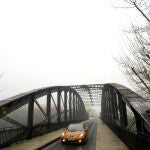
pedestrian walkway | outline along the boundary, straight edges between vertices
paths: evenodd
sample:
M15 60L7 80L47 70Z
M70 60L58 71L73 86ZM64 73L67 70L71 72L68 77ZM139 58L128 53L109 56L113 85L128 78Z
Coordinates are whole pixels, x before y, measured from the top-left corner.
M129 148L116 136L118 135L116 135L112 132L110 128L104 124L103 124L101 120L98 119L97 128L97 135L96 146L96 150L129 150Z

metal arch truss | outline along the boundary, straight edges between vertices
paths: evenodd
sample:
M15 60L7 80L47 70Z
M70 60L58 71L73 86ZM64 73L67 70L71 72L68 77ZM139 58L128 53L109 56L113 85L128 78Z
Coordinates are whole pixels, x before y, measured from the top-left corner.
M88 115L86 111L85 106L101 106L101 116L102 120L108 124L110 128L112 128L127 144L131 142L132 137L134 142L135 140L137 146L140 141L146 143L143 145L149 145L150 141L146 142L150 137L150 103L129 89L121 85L117 84L89 84L87 85L58 86L38 89L24 93L2 101L0 101L0 121L4 121L10 123L14 127L4 128L0 128L0 148L12 143L29 138L55 130L61 127L65 126L71 122L76 122L88 119ZM27 104L27 122L28 123L24 124L10 116L9 114L19 109ZM37 107L40 111L44 118L44 119L35 125L34 123L35 115L35 107ZM138 136L142 135L141 139L127 130L135 124L136 124L136 129ZM44 110L42 106L37 99L44 96L46 97L46 106ZM134 115L135 120L132 120L129 124L127 105ZM53 118L57 118L55 122L52 122ZM55 110L55 114L52 112ZM133 147L130 145L131 149ZM139 141L136 139L140 139Z
M78 93L73 88L65 86L54 86L56 87L51 87L34 90L26 93L21 94L17 96L4 100L0 102L0 119L5 121L13 125L13 127L11 128L0 128L0 147L6 146L21 139L22 138L31 138L40 134L42 134L45 132L49 132L55 129L60 127L65 126L71 122L77 122L88 119L88 116L83 102L82 99ZM17 121L9 116L9 114L17 110L23 106L28 105L27 112L27 123L26 125L17 120ZM35 126L34 121L34 115L35 107L37 107L41 112L45 119L37 124ZM46 107L45 105L46 110L44 110L42 106L37 100L38 98L42 97L45 96L46 98ZM55 117L57 122L53 123L52 124L51 119ZM56 114L52 114L52 110L54 110L55 108ZM54 96L54 92L55 94L55 99ZM53 102L53 107L52 105Z
M150 103L129 89L121 85L113 83L114 84L105 84L102 90L101 114L101 117L104 122L107 123L110 128L127 144L129 148L134 149L147 149L150 145ZM134 118L135 119L131 121L130 114L127 113L129 109L133 114ZM132 132L129 128L133 126L135 123L136 133Z
M76 90L80 95L85 105L86 106L90 106L88 105L93 106L100 106L101 104L101 99L103 84L89 84L87 85L77 85L69 86L72 88Z

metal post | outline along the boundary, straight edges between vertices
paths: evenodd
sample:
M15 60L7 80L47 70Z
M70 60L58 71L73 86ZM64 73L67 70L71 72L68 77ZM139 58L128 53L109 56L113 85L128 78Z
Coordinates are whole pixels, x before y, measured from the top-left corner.
M139 116L135 110L134 113L136 124L137 133L139 134L144 133L143 124L142 120L139 118Z
M80 120L81 110L80 112L81 101L79 97L78 100L78 117Z
M100 116L103 121L105 114L105 106L106 108L105 103L105 94L104 87L102 91L102 95L101 108L101 112Z
M118 97L119 101L119 105L120 117L120 122L121 126L125 126L124 127L127 125L127 117L125 113L126 111L126 106L123 102L122 97L119 93Z
M34 95L32 95L29 101L28 108L28 120L27 124L28 128L28 133L27 137L28 139L32 138L33 126L34 110Z
M48 92L47 97L47 124L50 124L51 122L51 92L52 91Z
M125 128L128 124L127 114L126 105L124 101L122 101L122 106L123 116L124 120L123 118L124 124Z
M112 109L112 120L115 124L116 122L116 117L115 106L116 108L115 102L115 98L114 91L111 92L112 96L111 103L112 107L111 105Z
M108 121L109 119L109 110L108 97L108 90L105 91L106 97L106 117Z
M69 119L71 122L72 118L72 105L71 107L72 101L72 94L70 90L69 93Z
M64 91L64 120L66 123L67 119L67 91Z
M58 113L57 121L58 123L61 122L61 93L60 89L58 89L57 98L57 115Z
M78 115L79 117L78 112L79 114L78 109L79 101L77 95L76 96L76 118L78 121L78 118L79 120Z
M116 91L113 91L113 95L114 107L114 115L115 123L119 121L118 114L118 109L117 100L117 96L116 98L117 94Z
M75 96L73 92L73 120L75 120Z
M119 93L118 98L119 96L119 105L120 113L120 117L121 125L125 127L127 126L128 122L127 123L127 118L126 105L122 99L122 97Z

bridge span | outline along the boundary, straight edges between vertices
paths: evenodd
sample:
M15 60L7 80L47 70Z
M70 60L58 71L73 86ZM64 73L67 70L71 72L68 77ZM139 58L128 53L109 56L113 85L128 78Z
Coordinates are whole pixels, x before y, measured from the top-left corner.
M86 110L86 106L100 106L99 108L100 116L103 122L131 149L148 150L150 147L150 103L134 92L127 88L121 85L117 84L93 84L91 85L83 85L61 86L49 87L38 89L21 94L7 99L0 102L0 146L1 148L12 145L10 144L21 142L33 138L41 136L39 135L47 134L66 126L70 123L75 122L80 122L88 119L88 113Z
M88 137L88 142L85 144L80 145L76 144L62 144L60 140L60 137L62 130L58 130L48 134L35 138L24 143L17 144L10 147L4 148L4 150L24 150L22 149L31 150L36 150L34 149L40 150L38 149L45 150L117 150L128 150L128 148L112 131L98 118L99 119L95 118L88 120L81 123L85 123L89 130Z

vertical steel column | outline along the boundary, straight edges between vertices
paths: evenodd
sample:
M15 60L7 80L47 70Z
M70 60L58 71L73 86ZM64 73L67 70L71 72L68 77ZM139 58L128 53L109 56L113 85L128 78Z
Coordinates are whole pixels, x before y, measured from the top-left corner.
M62 90L58 89L57 96L57 115L58 113L57 121L58 123L61 122L61 91Z
M127 123L127 117L126 106L123 101L122 98L123 97L119 94L118 93L119 104L120 118L120 122L121 126L122 126L126 127Z
M64 120L66 123L67 119L67 91L64 91Z
M114 121L114 113L113 108L114 102L113 104L114 100L113 102L113 96L112 89L111 89L110 93L111 105L110 107L111 111L111 121Z
M122 97L119 93L118 97L119 99L119 103L120 117L120 122L122 126L126 127L128 123L127 120L127 115L126 108L126 104L123 102Z
M114 115L115 123L119 121L118 114L118 110L117 106L118 108L117 103L117 94L115 90L114 89L113 93L114 107Z
M27 137L28 139L32 138L33 126L34 112L34 96L33 94L30 98L28 106L28 120L27 124L28 128L28 133Z
M111 94L112 94L111 104L112 106L112 119L113 123L116 123L116 117L115 106L116 108L115 101L115 97L113 89Z
M102 91L102 95L101 106L101 111L100 116L103 121L105 114L105 102L104 104L105 100L105 92L103 87Z
M122 99L122 110L123 116L124 120L123 118L124 123L123 123L125 127L128 125L127 112L126 108L126 104Z
M81 107L81 101L78 97L78 118L80 121L82 112Z
M110 88L107 92L108 96L107 94L108 106L107 113L108 111L108 118L110 122L111 120L111 115L110 117L111 112L110 105Z
M76 94L76 119L78 120L79 119L78 116L78 104L79 106L78 102L79 104L78 97Z
M73 92L73 120L75 120L75 112L76 114L75 109L75 94Z
M110 120L113 121L114 121L114 117L112 116L114 116L113 107L113 101L112 97L113 99L112 92L112 87L109 91L109 95L110 107Z
M136 123L136 127L138 135L139 134L144 133L143 123L136 111L133 111L135 117Z
M106 117L108 121L109 119L109 108L108 95L108 88L105 92L106 96Z
M69 119L71 122L72 118L72 94L70 90L69 92Z
M77 95L75 95L75 120L77 120Z
M47 95L47 111L46 109L47 115L47 124L50 124L51 122L51 91L49 91Z

